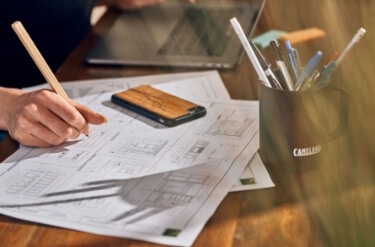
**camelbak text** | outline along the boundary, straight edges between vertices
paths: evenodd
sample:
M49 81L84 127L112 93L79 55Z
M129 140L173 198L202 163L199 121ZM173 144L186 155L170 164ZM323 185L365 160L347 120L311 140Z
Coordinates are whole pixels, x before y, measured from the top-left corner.
M321 152L322 147L319 145L316 146L304 148L295 148L293 151L293 155L294 157L307 156L313 155Z

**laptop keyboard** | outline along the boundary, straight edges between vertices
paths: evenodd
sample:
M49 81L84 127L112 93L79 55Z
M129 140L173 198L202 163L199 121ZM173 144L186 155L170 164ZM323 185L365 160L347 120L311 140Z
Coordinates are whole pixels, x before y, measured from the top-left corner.
M185 13L185 17L181 19L172 31L169 37L163 45L159 49L158 53L162 55L198 55L221 56L224 52L230 38L228 31L228 28L230 24L229 20L233 17L239 15L242 10L241 8L225 9L221 9L217 8L213 9L203 9L191 7L186 9ZM198 36L187 37L186 33L192 33L191 30Z

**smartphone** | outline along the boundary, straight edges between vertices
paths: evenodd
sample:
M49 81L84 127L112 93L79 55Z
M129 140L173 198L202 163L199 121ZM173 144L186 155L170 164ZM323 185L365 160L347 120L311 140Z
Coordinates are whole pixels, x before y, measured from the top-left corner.
M203 117L206 113L206 108L202 106L181 98L157 89L149 85L142 85L137 87L136 87L119 92L112 95L111 100L113 103L133 111L167 126L175 126L198 118Z

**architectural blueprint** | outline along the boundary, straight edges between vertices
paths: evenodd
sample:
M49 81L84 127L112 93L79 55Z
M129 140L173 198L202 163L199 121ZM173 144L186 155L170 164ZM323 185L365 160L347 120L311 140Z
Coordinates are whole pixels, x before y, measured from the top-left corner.
M99 94L103 92L107 92L118 91L143 84L151 84L155 87L173 94L193 101L197 99L221 100L230 99L230 96L218 72L214 70L212 71L193 72L183 73L176 73L135 77L125 78L115 78L80 81L72 83L64 83L63 86L69 95L73 98L77 98L89 94ZM252 189L266 188L274 185L271 180L268 173L259 157L255 153L255 157L251 158L249 163L230 191L236 191ZM50 86L46 84L39 86L27 88L29 90L34 90Z
M114 92L143 83L151 84L159 82L156 76L154 82L145 78L133 78L129 80L104 80L94 83L85 82L63 85L69 95L79 102L85 104L108 117L109 122L105 125L93 126L89 137L83 136L57 147L45 148L30 148L21 146L19 150L0 165L0 213L27 220L99 234L130 238L170 245L183 246L190 246L222 200L239 178L249 183L248 177L254 176L250 184L256 184L257 178L251 166L245 169L252 158L254 166L259 168L263 177L264 187L274 186L255 154L258 148L258 102L230 100L219 96L224 94L219 89L221 80L216 72L208 72L180 78L155 86L177 95L192 89L192 84L197 90L194 94L194 101L205 106L207 110L207 116L171 129L110 103L110 97Z

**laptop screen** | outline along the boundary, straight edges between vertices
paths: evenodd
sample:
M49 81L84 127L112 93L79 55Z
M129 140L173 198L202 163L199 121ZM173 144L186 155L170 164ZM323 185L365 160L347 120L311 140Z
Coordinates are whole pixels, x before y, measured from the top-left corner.
M233 17L237 17L249 38L254 30L260 13L266 1L251 0L243 2L200 1L196 4L168 1L157 6L147 7L140 10L120 13L113 26L98 42L86 57L87 62L91 64L122 65L144 65L213 68L233 68L240 60L243 50L231 27L229 20Z

